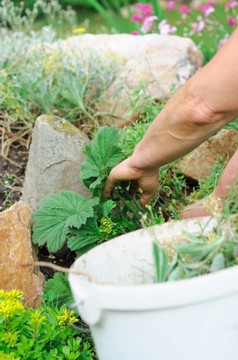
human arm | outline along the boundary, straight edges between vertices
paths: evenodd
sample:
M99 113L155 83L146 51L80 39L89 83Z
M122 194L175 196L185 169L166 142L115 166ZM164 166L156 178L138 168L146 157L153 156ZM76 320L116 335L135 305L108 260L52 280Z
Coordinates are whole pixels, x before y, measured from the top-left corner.
M238 114L238 31L237 28L230 38L209 63L205 66L180 88L168 102L162 111L155 119L140 142L136 147L133 155L121 163L112 170L107 180L104 191L104 197L109 197L111 191L117 182L121 180L126 180L131 181L132 192L136 192L139 186L143 191L141 198L141 205L144 206L152 197L157 190L159 185L158 174L159 167L167 163L169 163L188 153L217 131L227 123L233 120Z

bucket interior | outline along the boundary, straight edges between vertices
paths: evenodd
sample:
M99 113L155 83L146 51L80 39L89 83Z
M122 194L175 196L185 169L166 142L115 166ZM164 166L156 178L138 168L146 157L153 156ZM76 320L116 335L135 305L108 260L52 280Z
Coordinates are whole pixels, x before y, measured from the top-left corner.
M155 268L153 254L153 242L155 241L169 252L172 258L173 252L176 247L185 241L185 237L182 231L186 230L194 234L198 234L202 228L205 234L212 230L215 224L213 220L209 217L205 217L199 221L194 219L190 220L172 222L161 225L157 225L147 229L141 229L118 237L96 247L78 259L74 264L74 269L88 273L98 280L100 283L120 286L127 285L132 285L153 284L155 273Z

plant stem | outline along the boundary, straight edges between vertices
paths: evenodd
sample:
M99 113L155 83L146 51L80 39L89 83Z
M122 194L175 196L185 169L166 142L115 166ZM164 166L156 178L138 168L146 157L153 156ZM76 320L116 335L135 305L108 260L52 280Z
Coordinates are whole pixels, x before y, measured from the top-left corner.
M140 219L138 213L138 209L135 209L135 204L133 203L131 204L125 201L124 199L115 188L114 191L115 194L122 202L128 209L132 211L132 212L136 217L139 223L140 223ZM130 200L131 200L131 199L127 199ZM126 197L128 198L128 196Z
M10 328L10 324L11 318L12 317L8 316L7 330L7 333L9 333Z
M37 340L37 324L36 322L34 333L34 339L36 343Z

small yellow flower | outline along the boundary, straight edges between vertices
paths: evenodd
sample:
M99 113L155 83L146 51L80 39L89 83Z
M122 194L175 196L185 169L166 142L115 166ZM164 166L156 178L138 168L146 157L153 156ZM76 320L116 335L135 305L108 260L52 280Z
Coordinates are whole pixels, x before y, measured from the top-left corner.
M37 310L33 312L31 316L31 322L34 324L39 324L46 320L46 319L45 315L43 315L38 311Z
M82 33L86 31L87 30L83 27L78 27L80 28L74 29L71 31L74 33Z
M8 317L12 317L17 313L21 314L21 313L25 311L24 306L20 301L12 299L6 299L8 300L0 301L0 315L5 315Z
M0 360L19 360L18 356L17 358L15 358L13 354L4 354L1 350L0 352Z
M9 332L6 332L3 336L3 341L9 346L13 346L17 343L18 337L18 333L17 331L13 333Z
M14 289L10 291L5 291L1 289L0 292L0 300L6 300L10 299L17 300L22 300L23 298L23 291Z
M64 315L58 315L57 318L59 321L59 325L64 326L68 325L69 323L73 324L73 323L77 322L77 319L73 311L66 309L64 310Z
M108 218L103 217L100 221L100 230L99 228L100 233L104 233L110 235L111 232L113 228L113 223L110 218L106 217Z
M217 234L213 231L209 234L208 241L209 242L214 242L212 241L216 240Z

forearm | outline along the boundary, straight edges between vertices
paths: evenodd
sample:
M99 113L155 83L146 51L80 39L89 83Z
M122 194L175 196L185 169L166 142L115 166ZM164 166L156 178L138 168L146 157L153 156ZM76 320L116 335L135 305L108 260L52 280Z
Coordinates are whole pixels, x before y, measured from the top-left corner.
M205 66L194 76L174 95L151 125L142 140L137 146L134 153L131 158L132 166L138 168L150 168L157 167L170 162L186 154L196 147L226 124L234 119L238 113L238 30L236 30L227 43L209 63Z

